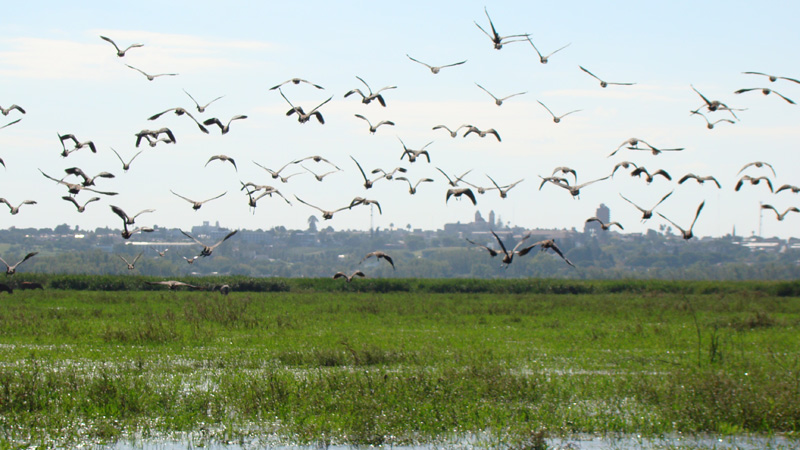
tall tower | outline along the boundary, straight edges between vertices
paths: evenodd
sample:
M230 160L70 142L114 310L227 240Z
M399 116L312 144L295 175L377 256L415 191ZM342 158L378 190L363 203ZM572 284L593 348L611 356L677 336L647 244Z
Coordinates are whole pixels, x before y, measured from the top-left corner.
M492 228L496 227L495 226L495 214L493 210L491 210L489 214L489 226Z

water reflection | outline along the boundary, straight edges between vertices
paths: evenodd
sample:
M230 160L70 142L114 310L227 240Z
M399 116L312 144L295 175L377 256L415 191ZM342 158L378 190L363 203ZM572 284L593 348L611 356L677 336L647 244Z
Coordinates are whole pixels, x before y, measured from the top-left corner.
M569 438L546 439L547 449L576 450L598 450L615 449L619 450L660 449L708 449L723 450L727 449L750 450L773 449L777 450L800 449L800 440L782 436L760 436L738 435L731 436L695 435L688 436L675 434L658 438L645 438L635 435L593 436L586 435ZM151 440L118 442L110 445L98 445L89 447L96 450L181 450L201 448L205 450L251 450L268 448L274 450L350 450L384 448L395 450L482 449L511 449L515 446L495 442L491 442L480 439L466 439L456 442L420 445L374 447L370 446L348 446L344 445L312 446L294 445L283 443L270 443L255 439L250 442L230 443L196 442L189 439L181 441L165 441Z

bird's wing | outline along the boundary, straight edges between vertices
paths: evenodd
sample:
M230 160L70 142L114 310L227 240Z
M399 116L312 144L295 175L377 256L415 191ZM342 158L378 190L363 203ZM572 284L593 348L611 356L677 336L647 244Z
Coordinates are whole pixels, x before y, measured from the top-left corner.
M313 114L316 110L328 102L334 97L332 96L311 110L312 111L308 113L310 114ZM321 117L322 116L318 116L318 118L320 121L320 122L324 123L324 122ZM241 116L243 117L238 117L241 118L246 118L246 116Z
M435 168L443 175L444 175L450 185L453 186L454 184L453 182L447 174L441 169L437 167Z
M694 89L693 85L690 85L693 90L700 96L707 105L711 105L711 102L702 94L695 88Z
M492 39L494 37L487 32L476 22L474 22L477 27L485 34Z
M488 94L494 99L497 101L498 100L500 100L496 97L490 92L485 88L480 85L481 84L475 83L477 86Z
M142 214L147 213L155 212L155 209L147 209L140 211L132 217L131 216L131 220L135 220L136 218L137 217Z
M424 65L429 68L433 68L430 65L413 58L407 54L405 55L411 60L420 64Z
M384 253L379 256L385 259L392 265L394 271L395 267L395 266L392 258Z
M205 244L187 233L182 230L180 230L182 234L191 239L197 243L204 246L205 248Z
M117 45L114 41L107 37L103 36L98 36L102 39L112 44L118 52L120 51L119 47Z
M526 90L525 92L521 92L512 94L502 98L502 99L499 100L503 101L509 99L509 98L525 94L528 92Z
M467 196L472 201L473 205L476 205L477 203L476 197L475 196L471 189L467 189L463 191L463 194Z
M22 120L21 118L13 121L2 126L0 126L0 129L2 129L15 124L21 121Z
M689 230L690 232L693 228L698 218L700 213L704 206L705 202L704 200L698 207L696 214L692 222L690 228L689 226Z
M367 87L370 94L372 94L371 88L369 86L361 77L357 76L355 77L360 81ZM359 92L360 94L360 91ZM362 95L363 97L363 94Z
M541 101L537 100L537 102L545 108L554 118L556 117L554 113L543 103Z
M370 126L371 127L372 125L370 121L365 117L364 116L359 114L355 114L354 116L361 119L366 121Z
M62 184L67 184L62 180L60 180L48 175L39 169L39 170L45 177L57 182L57 183Z
M126 223L130 221L130 219L126 213L120 208L114 205L110 205L111 208L113 212L126 222Z
M310 204L304 201L295 195L295 198L300 202L316 209L324 213L325 211L318 207Z
M205 203L212 200L217 199L225 195L226 195L227 191L226 191L221 194L217 196L207 199L201 202L201 203Z
M356 159L351 156L351 158L356 164L363 177L365 180L366 181L368 180L362 168Z
M655 204L651 210L654 209L671 195L675 191L673 190L668 193L660 200Z
M116 256L117 256L124 262L128 265L130 265L130 263L121 255L117 254Z
M665 216L659 212L657 212L657 214L666 220L678 229L683 233L685 233L685 230Z
M611 176L609 175L605 177L604 177L594 180L584 183L580 185L574 186L574 188L579 189L596 182L602 181L609 178Z
M455 66L463 64L467 62L467 60L463 60L465 61L462 61L445 65L441 66L440 67L440 68L449 67Z
M467 241L472 244L478 246L487 250L492 257L496 256L498 253L497 251L484 245L477 243L473 241L468 238L466 238Z
M155 114L147 119L150 120L155 120L157 119L164 114L168 112L177 110L177 108L171 108L156 114Z
M490 230L491 233L495 238L499 244L503 252L507 257L509 254L502 241L493 230Z
M795 104L795 102L776 91L772 90L771 92L779 96L789 103L791 104Z
M175 191L170 190L170 192L179 197L191 203L195 203L195 201L191 199L185 197L181 195L174 192Z
M625 197L621 194L620 193L620 197L621 197L626 201L635 207L641 212L645 213L647 210L644 209L637 205L633 202ZM663 202L663 199L662 200Z
M62 199L66 201L68 201L72 203L77 207L81 207L80 206L77 202L74 197L70 196L62 196Z
M34 256L38 254L38 252L30 252L20 261L15 265L17 266L21 264Z
M215 248L228 239L234 235L238 232L238 230L234 230L226 235L225 237L218 242L216 243L212 246L209 248L213 249Z
M547 55L548 58L554 54L570 46L572 44L570 43L554 51ZM538 49L537 52L538 54Z
M581 70L593 77L597 79L602 81L601 79L586 69L582 66L579 66Z
M761 207L763 209L770 209L774 211L776 215L776 216L780 217L780 214L774 206L767 204L762 204Z

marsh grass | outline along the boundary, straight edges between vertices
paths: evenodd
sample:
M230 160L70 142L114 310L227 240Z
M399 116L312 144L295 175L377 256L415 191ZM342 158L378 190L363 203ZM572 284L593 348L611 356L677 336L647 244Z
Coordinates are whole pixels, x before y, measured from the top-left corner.
M381 445L433 442L486 432L513 448L542 448L544 437L616 432L656 435L675 432L752 433L797 432L800 427L800 305L797 298L782 296L773 285L658 284L653 288L622 288L616 283L567 284L548 282L467 283L454 293L455 282L389 281L364 290L330 280L292 280L270 292L234 292L228 296L205 292L55 290L14 292L0 303L0 447L113 441L133 434L143 436L196 431L211 440L226 441L252 435L276 433L300 444L337 443Z

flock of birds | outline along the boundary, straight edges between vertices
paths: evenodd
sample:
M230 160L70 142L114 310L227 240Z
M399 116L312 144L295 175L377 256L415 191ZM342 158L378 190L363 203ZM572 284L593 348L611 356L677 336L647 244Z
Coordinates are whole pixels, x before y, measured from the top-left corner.
M548 175L540 175L539 190L552 186L565 190L574 198L579 198L581 191L626 172L632 177L643 178L647 186L659 178L672 182L673 176L663 169L649 169L632 161L625 160L615 164L607 176L579 183L576 169L564 166L557 167ZM60 198L70 203L81 213L103 197L95 196L79 202L76 197L84 190L104 197L116 196L117 192L99 189L96 184L116 177L111 172L104 171L91 175L77 167L66 167L62 177L39 170L43 177L66 188L67 194ZM235 122L248 119L248 115L240 114L224 119L213 117L202 120L201 116L224 95L202 103L185 90L194 107L173 107L151 115L147 120L157 122L163 117L175 116L191 122L204 134L210 134L209 127L217 126L221 135L235 132ZM487 174L490 185L482 186L475 179L467 180L473 170L457 175L436 167L448 184L444 200L467 198L475 206L480 195L495 191L504 200L524 179L501 184ZM332 175L345 170L323 156L312 155L288 161L275 170L253 160L273 180L285 184L297 175L310 174L319 182ZM570 266L574 265L551 238L528 244L529 234L523 235L510 250L495 231L490 230L496 247L466 239L468 243L488 252L491 258L500 255L505 268L517 257L522 257L535 248L554 253ZM350 156L354 168L360 176L366 192L379 182L398 181L407 184L409 195L416 195L423 185L436 182L431 177L411 178L408 168L400 166L390 169L376 168L367 172L355 157ZM272 86L288 105L286 116L295 118L302 124L313 121L324 126L323 108L336 96L332 95L311 109L292 103L289 90L301 85L324 91L324 86L296 77ZM689 114L701 117L709 130L722 123L735 124L740 120L735 113L744 110L710 98L694 87L690 86L702 102L689 110ZM765 161L755 161L747 164L739 171L735 191L762 183L772 192L800 192L800 188L786 183L774 190L773 179L763 171L768 168L772 176L777 176L774 167ZM530 45L542 64L547 64L552 56L572 45L567 44L543 56L527 32L500 36L485 7L488 30L475 20L476 27L489 38L494 49L500 50L508 44ZM656 210L675 191L670 191L651 207L646 208L620 194L623 200L640 212L642 222L651 219L655 213L680 231L684 239L690 239L705 204L705 199L694 210L693 220L679 224ZM344 93L343 99L357 98L364 106L375 102L384 108L397 86L391 84L375 90L361 76L355 76L360 84ZM262 199L279 197L289 205L293 202L272 185L240 181L242 194L253 212ZM150 148L177 144L177 135L168 126L144 129L134 134L136 149L145 144ZM482 129L469 123L455 127L438 124L432 127L433 132L445 131L450 138L474 136L503 142L500 133L494 128ZM623 152L630 155L643 152L656 156L666 153L683 152L684 148L659 148L641 138L628 138L610 153L609 158ZM375 207L382 213L381 205L377 200L359 196L337 208L327 209L293 195L293 200L320 213L325 220L357 206ZM149 208L130 216L120 206L110 205L110 209L122 222L122 238L129 239L136 234L155 231L150 227L136 225L139 215L155 212ZM81 150L97 154L98 146L91 140L83 140L70 133L58 133L63 159ZM398 136L402 152L398 160L410 164L432 162L428 148L433 141L419 147L409 146ZM182 257L189 264L211 255L215 249L236 234L235 229L211 246L186 232L180 231L201 250L197 255ZM406 54L408 60L428 68L434 76L445 69L458 70L467 60L440 65L432 65ZM679 178L678 185L693 180L701 185L709 181L722 190L722 184L712 175L687 173ZM514 97L525 95L526 91L497 95L480 84L474 83L500 107ZM376 134L381 128L396 126L392 120L372 121L362 113L354 117L367 123L369 134ZM227 195L227 191L201 201L171 190L173 195L189 203L194 210ZM598 82L601 88L632 86L634 82L609 82L582 66L578 66L581 71ZM789 104L796 104L793 100L769 87L737 89L734 94L760 91L763 95L774 94ZM751 71L743 73L773 82L800 83L798 79ZM114 47L117 57L124 58L129 51L145 47L138 42L121 49L110 37L99 36ZM224 154L210 156L205 164L230 164L237 173L239 168L233 157ZM162 77L175 77L177 73L150 73L128 64L124 66L140 73L150 82ZM1 197L13 216L18 214L23 206L38 204L34 199L15 203ZM125 158L112 148L122 167L126 173L144 150ZM557 115L544 103L537 100L557 125L581 108ZM791 212L800 212L795 206L782 211L769 204L762 204L763 209L773 211L780 222ZM372 257L385 260L394 268L394 260L381 250L364 255L359 264ZM0 106L3 116L28 114L20 105L13 104L6 108ZM585 222L597 222L605 232L615 226L621 230L624 226L618 222L605 223L597 217L589 217ZM367 275L360 269L350 273L338 272L332 277L350 280ZM37 254L33 251L12 266L0 259L7 266L6 275L13 275L19 265ZM128 270L133 270L141 257L140 252L132 261L118 254ZM183 286L198 287L172 280L155 283L173 289ZM20 117L0 127L4 129L22 121ZM157 250L161 258L167 253ZM226 293L231 289L218 287Z

